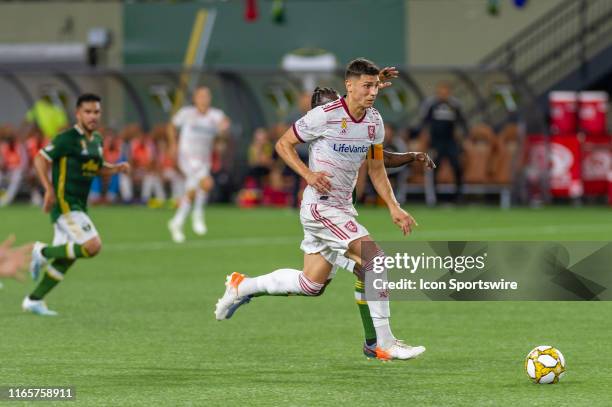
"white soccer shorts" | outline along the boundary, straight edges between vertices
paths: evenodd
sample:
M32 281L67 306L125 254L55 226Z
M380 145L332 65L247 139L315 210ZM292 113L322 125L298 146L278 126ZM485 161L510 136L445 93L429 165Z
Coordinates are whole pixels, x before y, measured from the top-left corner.
M178 162L179 168L185 177L185 186L186 190L195 190L199 188L200 181L204 178L210 176L210 165L202 160L197 158L193 158L180 156Z
M336 208L318 204L303 204L300 213L300 218L304 232L304 238L301 244L301 250L307 254L320 253L327 261L333 265L332 276L335 274L337 267L343 267L352 273L355 263L345 256L349 245L353 241L369 234L366 228L357 222L354 216Z
M86 213L79 211L72 211L60 216L54 224L54 233L53 246L71 243L83 244L91 239L99 236L94 224L93 223Z

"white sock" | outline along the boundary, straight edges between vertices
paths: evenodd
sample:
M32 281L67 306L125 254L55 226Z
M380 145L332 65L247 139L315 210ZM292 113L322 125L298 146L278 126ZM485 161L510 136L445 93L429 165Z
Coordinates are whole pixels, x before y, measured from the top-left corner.
M183 197L176 212L174 218L173 216L172 222L181 226L183 225L190 211L191 207L191 202L187 197Z
M317 296L324 286L323 284L313 282L306 277L302 271L293 269L279 269L267 274L253 278L247 278L238 286L239 295L243 296L256 294L271 295L300 295Z
M198 189L195 196L193 208L193 214L192 214L194 219L203 220L204 212L204 206L207 200L208 193L200 189Z
M393 334L390 327L389 317L385 317L381 318L377 317L372 317L374 327L376 332L377 338L377 346L382 348L386 348L392 345L396 339ZM370 313L372 314L372 303L377 303L375 302L368 301L368 305L370 309ZM388 300L383 302L387 304L388 309Z
M389 299L380 301L368 300L367 302L377 337L377 346L384 348L391 346L396 339L393 334L390 327L390 308ZM366 291L371 297L380 298L387 298L388 294L387 290L374 290L372 280L375 278L387 281L387 274L386 270L381 273L373 273L373 258L385 255L380 249L372 259L364 265L364 272L366 283Z

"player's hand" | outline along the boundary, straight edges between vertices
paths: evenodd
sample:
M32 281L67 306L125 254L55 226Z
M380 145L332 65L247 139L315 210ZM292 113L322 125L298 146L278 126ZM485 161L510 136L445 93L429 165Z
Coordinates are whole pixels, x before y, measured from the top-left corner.
M131 171L131 167L129 163L127 162L124 162L117 164L116 169L117 167L117 172L127 174Z
M24 280L27 273L26 266L29 263L33 244L28 244L12 249L10 247L14 241L14 236L10 235L0 246L0 277L9 278L14 278L20 281Z
M51 209L55 203L56 199L54 190L51 188L47 188L44 195L43 210L47 214Z
M320 172L311 172L305 177L306 181L311 187L315 188L316 191L320 193L329 193L331 190L331 183L329 179L334 176L324 171Z
M229 132L231 125L230 121L227 119L225 119L221 121L218 127L218 129L219 133L223 135Z
M414 152L415 161L418 161L423 162L426 167L426 168L435 169L437 166L427 153L421 152Z
M404 236L408 235L412 232L412 228L418 225L414 218L410 214L405 211L398 205L391 207L391 216L394 223L401 229Z
M5 239L5 241L0 244L0 263L4 260L10 251L11 247L15 240L15 236L12 234Z
M380 81L379 85L379 89L383 89L392 85L392 84L390 80L398 77L399 73L399 71L394 67L385 67L380 71L378 76Z

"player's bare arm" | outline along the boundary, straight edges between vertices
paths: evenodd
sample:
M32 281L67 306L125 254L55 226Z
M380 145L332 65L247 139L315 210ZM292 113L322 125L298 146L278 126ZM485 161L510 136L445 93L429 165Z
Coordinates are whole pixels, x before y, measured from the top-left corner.
M177 157L177 141L178 137L177 130L173 123L169 122L167 126L167 133L166 131L167 136L168 146L170 157L175 158Z
M54 190L51 182L48 175L49 173L49 161L39 152L34 159L34 166L38 177L41 183L45 190L43 208L44 212L49 212L56 200Z
M422 162L426 168L433 169L437 168L434 162L427 153L421 152L410 152L400 153L387 151L383 151L384 159L384 164L386 168L395 168L400 167L409 163L415 162Z
M228 136L231 124L231 122L227 116L224 116L222 120L220 122L218 128L218 136L223 138Z
M325 193L331 191L331 184L328 178L333 176L326 172L313 172L305 165L299 157L294 147L301 142L296 136L292 128L289 128L276 144L275 148L278 154L289 167L306 180L307 183L321 193Z
M103 165L99 172L100 175L113 175L119 173L126 173L126 174L130 172L131 168L130 164L126 162L116 163L118 164L112 164L105 161Z
M375 189L378 194L388 207L393 221L402 231L404 235L408 235L412 232L412 227L417 224L413 217L401 208L395 197L390 183L387 176L384 164L384 160L380 159L382 154L375 152L375 158L368 159L368 173ZM376 145L371 148L382 150L382 145Z

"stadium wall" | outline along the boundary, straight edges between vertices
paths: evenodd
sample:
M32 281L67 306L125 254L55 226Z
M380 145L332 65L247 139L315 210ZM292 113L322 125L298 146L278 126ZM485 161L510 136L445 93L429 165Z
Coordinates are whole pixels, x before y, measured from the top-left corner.
M105 65L121 67L123 58L123 5L119 2L87 2L61 1L57 2L35 1L13 2L0 4L0 43L9 44L40 43L66 43L73 42L86 43L88 30L95 27L103 27L111 31L111 44L101 57L101 62ZM0 122L12 122L16 125L28 108L11 85L0 79L0 94L9 96L0 98ZM106 117L121 117L123 113L123 99L119 88L113 81L95 82L89 90L99 92L105 101ZM35 97L39 96L39 88L42 83L53 85L56 79L42 76L30 81L23 81ZM39 68L44 71L45 66Z
M561 3L563 0L530 0L523 9L516 8L511 0L504 0L500 2L501 7L498 16L489 15L486 1L462 0L406 0L406 49L405 53L410 64L419 65L476 65L485 56L530 24Z
M86 42L88 30L94 27L103 27L109 29L112 33L112 42L106 53L106 63L113 66L120 66L122 62L122 52L123 34L122 19L123 7L120 2L78 2L70 1L60 2L31 1L4 3L0 5L0 14L2 18L2 24L0 24L0 43L41 43Z
M349 8L345 0L329 0L324 3L325 12L321 12L322 1L286 2L286 16L284 24L275 24L271 17L272 2L259 2L259 18L253 22L246 22L244 16L244 2L223 2L214 4L217 14L210 45L206 57L206 63L214 65L238 65L246 67L269 66L278 66L286 53L301 48L322 48L334 53L342 64L357 56L367 56L380 64L400 64L405 61L404 14L404 0L387 0L373 7L370 0L353 0ZM163 63L182 63L196 11L208 7L206 3L157 4L153 3L130 3L125 5L124 31L125 35L124 62L128 64Z

